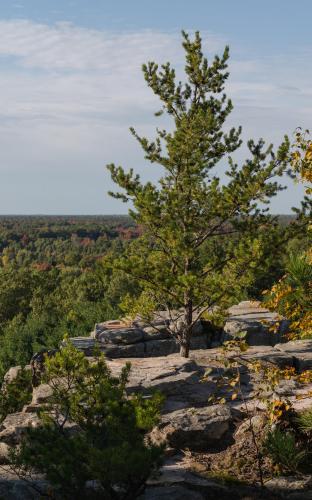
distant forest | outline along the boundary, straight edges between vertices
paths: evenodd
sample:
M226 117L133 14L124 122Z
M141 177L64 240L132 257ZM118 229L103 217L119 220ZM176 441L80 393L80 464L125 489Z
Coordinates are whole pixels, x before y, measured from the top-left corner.
M28 215L9 216L0 215L0 248L1 262L3 266L14 262L18 265L57 266L79 265L83 267L90 265L97 259L103 256L111 246L113 241L120 240L130 240L139 236L140 230L128 215L93 215L87 216L81 215L65 216ZM278 215L281 225L289 225L296 217L292 215Z
M33 353L41 349L56 347L65 335L73 336L88 335L96 322L119 317L124 314L121 300L128 294L135 295L138 291L137 285L130 277L112 270L110 262L123 254L129 245L140 235L141 231L128 216L0 216L0 378L10 366L28 363ZM261 268L255 269L253 288L244 291L242 297L258 297L263 289L271 285L275 280L283 275L287 256L298 248L302 249L306 242L296 237L283 246L277 244L275 253L269 250ZM279 229L280 233L294 220L293 216L281 215ZM205 259L205 248L203 248L203 259Z

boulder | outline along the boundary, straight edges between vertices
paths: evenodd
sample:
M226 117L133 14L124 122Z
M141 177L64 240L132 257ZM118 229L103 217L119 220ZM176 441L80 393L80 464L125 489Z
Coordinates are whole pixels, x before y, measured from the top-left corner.
M16 367L11 367L6 373L3 380L5 385L13 382L17 377L20 372L21 372L22 368L21 366L14 366ZM24 368L24 370L29 371L31 371L31 367L30 365L26 365Z
M229 340L237 338L241 333L245 335L245 339L249 346L255 346L268 345L273 346L282 341L284 335L287 331L288 326L288 322L277 314L273 313L261 306L259 302L244 301L239 304L230 308L229 309L229 317L225 324L224 329L225 335L224 340ZM275 333L269 329L276 324L277 332Z
M33 392L31 405L39 405L43 404L48 403L53 391L49 384L42 384L38 386L34 388L33 387Z
M277 366L281 368L294 367L294 358L291 353L284 352L280 351L275 348L267 346L259 346L258 348L254 346L248 350L245 354L241 356L241 359L248 361L259 361Z
M97 339L100 343L107 344L125 344L123 345L134 344L143 341L144 333L142 329L136 328L121 328L117 330L105 330L101 332L97 335Z
M10 448L7 443L1 442L0 443L0 463L1 465L9 463L9 454Z
M166 395L165 410L169 411L173 407L176 409L187 406L202 405L206 403L208 399L215 390L215 383L211 381L203 383L202 378L205 372L205 368L192 359L183 358L178 354L172 354L167 356L151 358L151 357L132 359L113 359L107 360L108 365L113 375L118 376L126 361L131 362L131 368L127 389L128 393L139 392L147 395L156 389Z
M159 327L151 326L143 328L143 337L144 341L159 340L172 339L172 336L166 325L160 325Z
M178 410L163 416L160 425L151 432L152 441L158 444L165 443L171 447L177 449L187 449L199 451L205 451L212 447L220 445L220 441L230 429L231 417L231 411L226 405L214 405L209 407L199 408L189 408Z
M144 351L145 355L150 356L162 356L174 353L179 351L179 347L175 339L171 337L164 340L150 340L144 344Z
M235 437L243 436L247 433L245 432L250 432L251 428L257 433L259 431L264 428L265 424L265 415L260 414L256 414L249 419L244 420L235 433Z
M2 423L1 427L0 436L0 442L4 443L10 446L15 445L20 443L23 435L28 427L36 427L40 425L40 421L36 413L27 413L19 412L12 414L8 415Z
M312 499L312 476L285 476L287 477L279 476L281 477L276 477L266 482L266 488L270 491L274 493L278 493L281 498L292 500L307 500Z
M145 349L145 344L142 342L138 342L140 343L125 345L103 344L100 347L101 351L105 353L105 355L111 358L116 358L139 357L144 357Z
M207 334L203 334L199 335L191 336L190 347L192 350L199 349L208 349L206 348L210 347L210 336Z
M95 338L89 337L73 337L69 339L72 344L79 350L80 350L87 356L93 356L96 348L99 348L99 344L96 340Z
M227 482L223 480L219 481L215 478L204 477L196 472L189 470L190 463L183 463L183 459L177 455L170 459L161 467L158 475L148 479L144 493L139 498L139 500L214 500L276 500L279 498L265 489L259 487L249 486L245 484L233 481Z
M16 477L13 479L4 479L2 471L0 481L0 498L4 500L39 500L50 495L50 491L51 489L47 483L43 481L37 480L29 480L26 482L23 480Z
M285 355L292 356L293 360L293 364L297 371L301 372L312 369L312 339L307 339L305 340L299 340L291 341L286 343L278 344L274 347Z

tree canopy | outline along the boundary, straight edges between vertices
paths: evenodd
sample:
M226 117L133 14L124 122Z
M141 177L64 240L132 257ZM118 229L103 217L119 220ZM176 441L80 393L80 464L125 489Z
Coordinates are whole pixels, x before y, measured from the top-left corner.
M185 55L185 82L178 81L174 70L169 62L159 66L154 61L143 65L143 72L147 85L161 101L161 108L155 116L166 114L172 119L172 126L168 131L157 127L156 138L151 140L141 136L131 127L131 132L142 147L146 160L161 167L159 183L143 182L133 169L126 171L120 166L107 165L113 180L123 191L111 195L131 204L130 215L143 229L143 235L129 246L126 255L115 261L114 265L137 281L141 293L133 300L128 300L128 310L147 315L158 309L166 309L171 319L170 327L181 346L181 355L188 356L192 330L198 318L216 305L221 307L235 300L252 279L252 271L261 260L265 241L268 237L268 228L272 228L277 221L267 212L270 200L283 188L278 179L286 172L289 161L289 141L287 136L276 152L262 140L248 142L249 157L239 165L231 155L242 145L241 127L226 129L226 120L234 107L223 91L229 74L227 70L229 51L227 46L221 56L215 56L211 62L204 56L200 34L196 32L193 40L187 33L182 32ZM225 164L227 168L223 176Z

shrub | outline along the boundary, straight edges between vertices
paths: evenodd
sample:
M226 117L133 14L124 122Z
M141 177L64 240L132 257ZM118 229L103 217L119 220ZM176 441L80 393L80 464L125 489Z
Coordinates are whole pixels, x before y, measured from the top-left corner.
M293 338L312 338L312 296L311 292L312 280L312 254L308 252L303 254L291 256L288 266L286 270L286 275L266 293L265 302L270 309L275 310L290 320L290 333Z
M297 418L297 423L300 430L306 433L311 433L312 431L312 408L309 409L299 414Z
M19 474L26 476L29 470L44 473L56 493L65 499L79 498L134 499L144 488L144 484L153 467L160 460L161 450L150 443L145 434L157 421L162 398L157 394L147 399L140 397L127 398L125 391L130 366L126 364L118 378L112 376L102 356L97 356L96 361L92 363L70 343L52 358L46 360L46 382L53 388L49 406L41 415L42 426L29 430L20 448L12 453L12 465L19 470ZM91 480L94 487L88 489Z
M287 473L297 473L300 466L307 457L307 451L298 448L296 442L295 435L289 432L284 432L277 428L276 429L268 433L267 437L264 443L264 450L270 457L280 472Z

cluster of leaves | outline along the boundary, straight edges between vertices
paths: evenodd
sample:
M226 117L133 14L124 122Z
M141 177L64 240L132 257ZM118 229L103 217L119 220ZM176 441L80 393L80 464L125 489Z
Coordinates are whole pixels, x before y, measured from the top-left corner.
M157 393L146 398L140 396L126 397L125 387L129 374L130 366L126 364L118 378L112 376L103 357L99 355L91 362L86 358L69 343L54 357L46 360L45 382L53 389L49 404L41 414L41 426L29 430L20 448L11 451L12 465L21 477L27 478L31 472L44 473L52 486L54 495L59 494L65 499L78 498L133 499L143 490L146 479L161 457L161 449L152 445L146 437L146 433L157 422L163 398Z
M312 189L309 184L312 184L312 142L309 130L305 130L304 132L299 128L296 133L296 139L294 145L294 150L292 153L292 165L295 172L298 173L302 182L307 182L306 190L306 194L312 194Z
M283 316L290 320L290 336L293 338L312 338L312 258L311 235L311 225L307 227L307 239L310 243L306 251L291 255L285 274L270 290L264 292L266 305L272 310L276 310ZM304 202L306 206L312 205L310 196L312 192L311 184L312 182L312 141L308 131L302 132L299 129L296 134L296 139L291 156L291 163L295 178L305 184L305 190L306 194Z
M285 275L270 290L265 292L265 303L267 307L278 312L290 321L290 332L289 336L292 338L312 338L312 252L307 252L303 254L291 256Z

